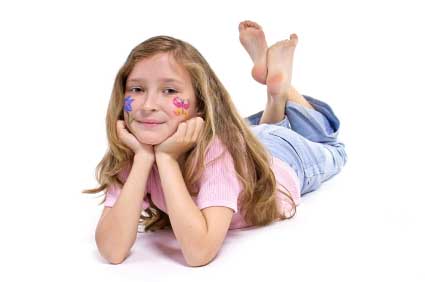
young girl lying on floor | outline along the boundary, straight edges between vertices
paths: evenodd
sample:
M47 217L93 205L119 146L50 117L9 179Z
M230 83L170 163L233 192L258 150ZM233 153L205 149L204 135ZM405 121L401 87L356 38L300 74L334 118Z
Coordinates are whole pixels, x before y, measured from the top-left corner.
M108 152L97 167L97 177L101 187L83 191L90 194L105 191L104 209L96 230L96 241L100 254L111 263L120 263L127 257L136 238L139 222L143 223L147 232L168 227L172 229L181 247L183 255L189 266L206 265L216 256L229 229L268 225L273 222L293 217L301 196L314 190L341 170L347 160L344 144L338 142L339 121L329 105L322 101L298 93L291 85L292 63L298 36L292 34L289 39L280 41L268 48L263 31L259 25L246 20L239 25L240 41L254 62L252 73L255 80L267 86L267 104L264 110L244 119L239 114L228 93L202 55L188 43L168 36L159 36L148 39L134 48L117 74L107 113Z

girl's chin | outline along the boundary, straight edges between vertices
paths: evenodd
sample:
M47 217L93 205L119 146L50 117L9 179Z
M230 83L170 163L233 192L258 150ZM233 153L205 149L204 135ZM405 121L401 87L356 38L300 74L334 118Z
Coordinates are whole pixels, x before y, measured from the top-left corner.
M162 138L161 136L146 136L151 134L145 134L142 136L137 136L138 141L141 143L151 145L157 145L163 142L166 138Z

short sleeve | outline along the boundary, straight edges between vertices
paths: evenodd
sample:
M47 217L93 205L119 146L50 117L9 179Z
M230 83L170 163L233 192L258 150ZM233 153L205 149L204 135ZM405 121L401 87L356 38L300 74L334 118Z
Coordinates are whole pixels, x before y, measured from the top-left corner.
M117 185L111 185L107 186L106 194L106 198L104 204L105 207L112 207L115 203L120 193L120 189L115 186Z
M205 159L207 164L199 183L199 192L196 200L197 206L201 209L212 206L223 206L231 208L235 213L238 212L238 199L239 195L242 190L242 185L237 177L232 156L222 145L221 142L214 142L208 151ZM208 163L208 161L216 157L220 157L218 159Z
M109 185L107 189L105 202L104 203L104 207L113 207L119 196L122 190L115 185ZM147 196L147 187L144 194L144 197L141 203L141 207L145 210L148 206L149 208L149 204L146 194Z

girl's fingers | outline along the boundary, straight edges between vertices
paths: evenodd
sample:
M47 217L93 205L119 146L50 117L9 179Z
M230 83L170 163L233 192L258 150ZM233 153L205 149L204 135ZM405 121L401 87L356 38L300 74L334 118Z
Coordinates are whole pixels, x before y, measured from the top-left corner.
M177 133L177 138L178 136L179 140L185 140L186 133L187 129L187 122L181 122L179 125Z
M118 120L117 125L118 130L126 130L125 124L124 121L120 120Z
M125 128L125 124L123 120L118 120L117 123L117 127L120 128Z
M192 142L194 133L195 133L196 128L196 124L195 120L192 119L186 122L188 123L185 139L188 142Z
M199 117L195 118L195 128L194 133L192 137L194 142L197 140L200 133L202 129L203 125L203 119Z
M117 131L119 132L122 128L122 126L119 120L118 120L116 124Z

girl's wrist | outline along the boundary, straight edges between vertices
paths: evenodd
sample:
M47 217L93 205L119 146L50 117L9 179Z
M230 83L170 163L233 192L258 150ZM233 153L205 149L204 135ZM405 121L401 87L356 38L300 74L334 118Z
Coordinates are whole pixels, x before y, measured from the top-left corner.
M161 153L159 152L155 154L155 162L159 165L166 163L174 162L178 164L181 169L182 166L184 161L183 156L175 157L166 153Z
M173 160L176 159L172 156L166 153L162 152L155 152L155 160Z
M145 153L136 153L134 156L134 160L137 161L135 160L139 161L139 160L144 162L153 163L155 162L155 157L153 154L152 156L148 155Z

